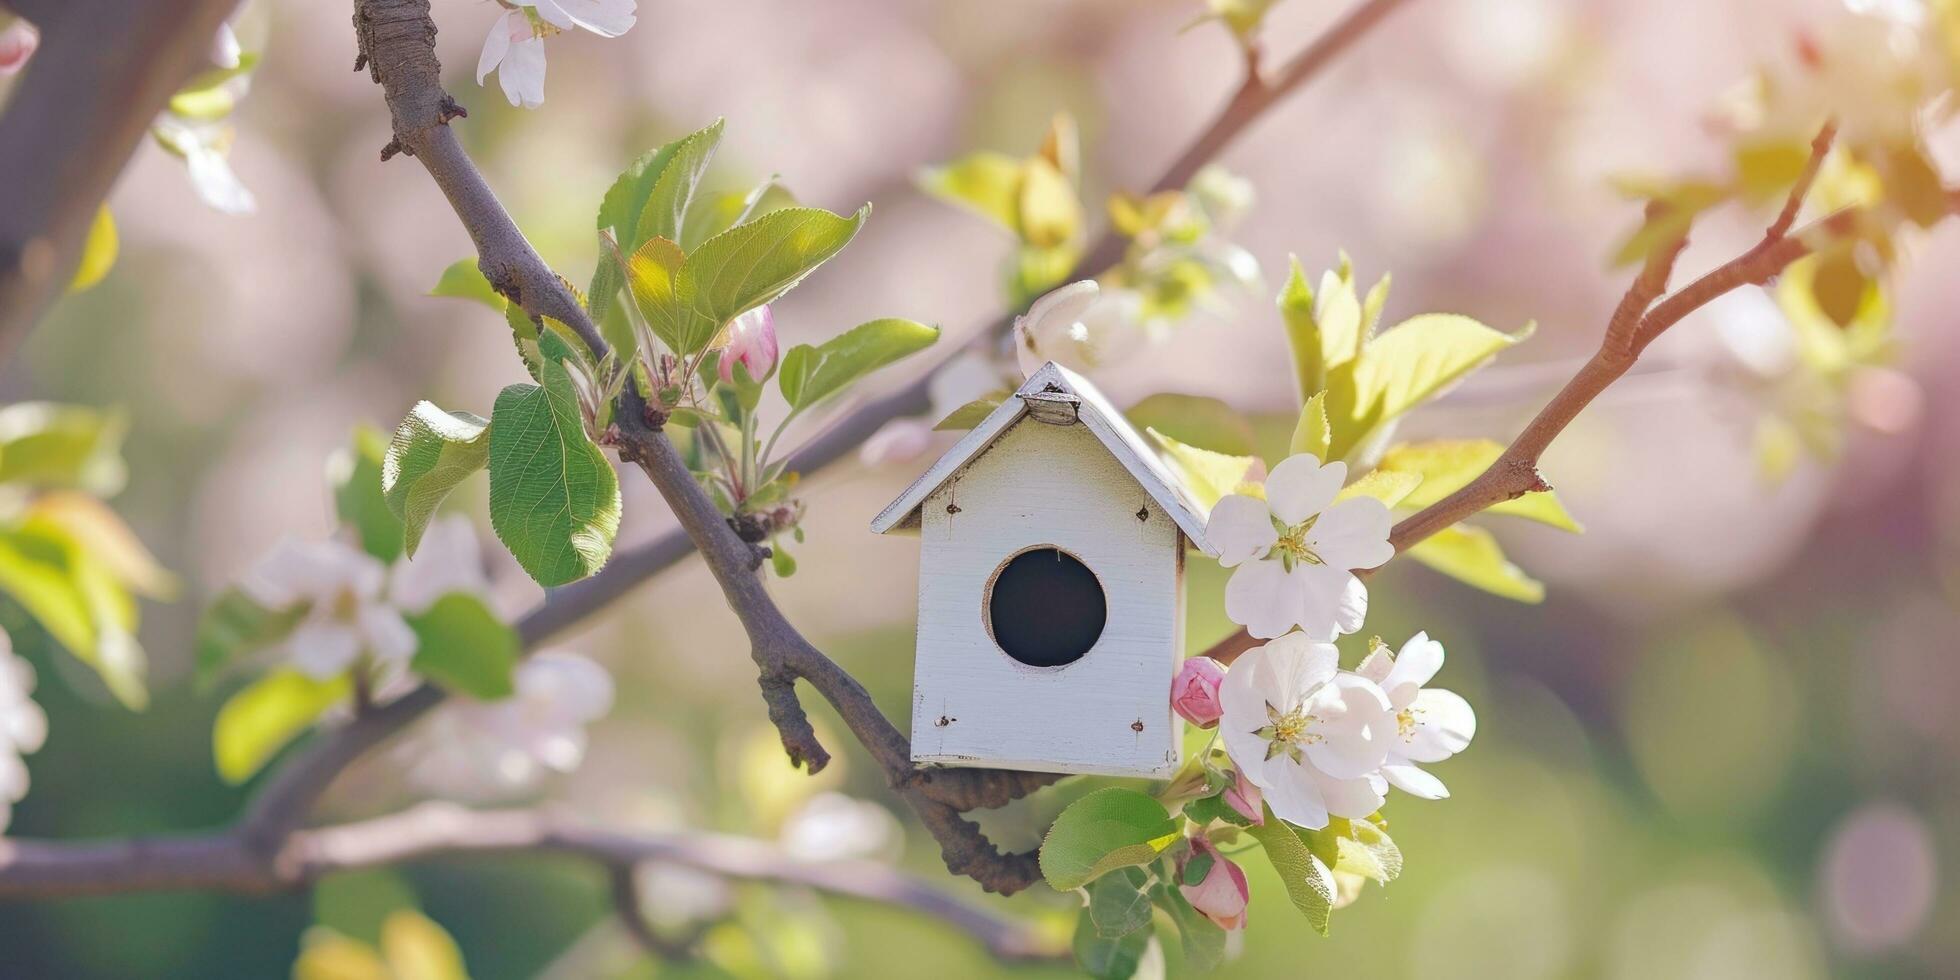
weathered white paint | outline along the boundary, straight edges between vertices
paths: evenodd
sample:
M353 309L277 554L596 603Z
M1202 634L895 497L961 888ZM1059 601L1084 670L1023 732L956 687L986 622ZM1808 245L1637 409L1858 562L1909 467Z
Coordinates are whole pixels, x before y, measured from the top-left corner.
M1204 528L1208 515L1145 440L1088 380L1050 361L1028 378L1023 386L984 419L873 520L871 526L876 533L919 529L920 509L927 498L1031 412L1063 419L1072 414L1102 443L1103 448L1200 550L1207 550Z
M1184 533L1164 505L1165 486L1148 489L1110 444L1136 450L1113 429L1130 430L1126 423L1084 400L1079 422L1054 425L1017 410L965 454L955 471L939 476L917 504L897 514L917 511L922 547L912 746L914 762L1058 772L1168 778L1181 763L1181 745L1169 706L1169 684L1182 654ZM1107 600L1108 620L1095 646L1082 659L1061 668L1036 668L1014 661L993 642L986 625L989 582L1015 553L1051 545L1074 555L1098 576Z

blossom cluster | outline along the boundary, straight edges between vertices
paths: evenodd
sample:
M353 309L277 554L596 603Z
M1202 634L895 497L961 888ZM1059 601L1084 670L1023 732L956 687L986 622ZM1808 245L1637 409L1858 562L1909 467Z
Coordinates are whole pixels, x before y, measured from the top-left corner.
M1241 493L1222 498L1208 520L1207 535L1220 563L1235 569L1226 594L1227 615L1267 642L1240 655L1229 667L1207 656L1188 659L1172 683L1172 707L1182 718L1203 729L1215 729L1233 768L1220 798L1249 824L1262 825L1268 815L1305 830L1325 829L1333 818L1362 820L1378 813L1391 787L1427 800L1447 797L1445 784L1420 766L1440 762L1468 747L1477 723L1470 705L1454 692L1426 687L1445 662L1443 645L1419 632L1392 654L1379 640L1354 670L1342 670L1335 637L1359 630L1365 617L1368 591L1354 570L1376 567L1393 556L1388 509L1377 499L1360 495L1340 499L1347 468L1302 453L1279 464L1264 485L1264 497ZM1249 893L1243 874L1202 832L1192 838L1181 889L1191 905L1228 930L1243 925Z

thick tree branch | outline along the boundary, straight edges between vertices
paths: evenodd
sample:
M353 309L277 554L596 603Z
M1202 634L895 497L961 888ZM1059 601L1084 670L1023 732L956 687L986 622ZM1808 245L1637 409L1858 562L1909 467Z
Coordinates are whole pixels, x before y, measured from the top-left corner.
M238 0L10 0L5 4L35 23L42 43L12 92L0 124L0 362L9 357L68 283L93 216L149 127L175 90L205 63L215 32Z
M1061 951L1021 922L949 895L915 877L875 861L812 862L795 858L765 841L706 833L632 833L592 827L561 813L540 809L476 811L445 803L429 803L380 818L295 832L272 854L260 853L241 833L77 843L0 837L0 901L140 892L203 890L255 894L297 889L335 872L390 866L437 858L552 852L587 859L621 875L646 862L674 863L726 879L805 887L833 895L909 908L941 920L969 934L1002 959L1053 958Z

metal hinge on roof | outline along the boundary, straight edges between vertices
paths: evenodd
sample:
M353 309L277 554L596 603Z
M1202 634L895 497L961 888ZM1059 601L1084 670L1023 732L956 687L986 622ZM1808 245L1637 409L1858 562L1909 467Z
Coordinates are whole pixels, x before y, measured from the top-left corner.
M1028 409L1030 415L1038 421L1055 425L1073 425L1079 421L1080 397L1052 383L1047 385L1040 391L1020 394Z

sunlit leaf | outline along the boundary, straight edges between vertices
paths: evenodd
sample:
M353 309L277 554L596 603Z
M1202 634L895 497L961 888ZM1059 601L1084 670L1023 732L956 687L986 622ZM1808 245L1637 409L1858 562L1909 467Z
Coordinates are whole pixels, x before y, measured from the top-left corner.
M1450 314L1423 314L1409 319L1376 337L1357 358L1330 371L1327 408L1333 434L1329 450L1331 458L1343 458L1392 421L1440 393L1502 351L1529 337L1535 327L1528 325L1514 334L1504 334L1465 316Z
M1353 481L1341 490L1336 501L1365 496L1377 499L1392 508L1402 503L1423 481L1421 474L1378 468Z
M1083 210L1075 189L1068 177L1046 159L1037 157L1024 166L1018 191L1019 226L1023 240L1034 248L1050 248L1072 241L1081 233Z
M1323 389L1326 383L1326 368L1320 331L1314 316L1314 295L1298 257L1291 255L1289 275L1276 300L1286 330L1293 357L1296 381L1303 400Z
M1023 162L1003 154L983 151L968 155L943 166L925 169L918 178L921 188L936 197L968 209L990 220L1018 236L1020 232L1019 192Z
M403 909L390 914L382 925L381 949L396 980L468 980L461 952L452 937L431 919L413 909Z
M934 431L949 431L966 430L974 428L1002 404L1002 397L976 399L959 407L935 424Z
M397 428L385 454L382 469L382 489L386 503L403 525L405 553L412 557L437 507L458 484L488 464L490 421L466 412L446 412L429 401L418 402Z
M458 260L444 269L437 282L429 291L428 295L435 297L449 297L476 301L501 314L507 303L502 295L498 294L481 272L476 259L466 258Z
M1541 602L1545 594L1544 585L1526 574L1506 558L1495 538L1487 529L1460 524L1442 530L1410 547L1405 555L1437 571L1470 585L1503 597L1529 603Z
M1147 433L1164 449L1164 457L1179 474L1185 487L1200 506L1209 509L1225 496L1236 492L1247 482L1248 474L1258 461L1256 457L1227 455L1185 444L1150 428Z
M1044 877L1056 890L1071 891L1115 869L1148 863L1178 838L1179 829L1161 803L1137 791L1118 787L1100 789L1076 800L1058 816L1048 832L1040 849L1039 862Z
M279 750L310 728L329 707L346 699L351 693L351 680L344 674L325 681L315 680L295 670L279 668L233 694L219 710L213 726L213 752L218 773L227 783L240 784L258 772Z
M793 410L802 411L841 391L872 372L931 345L940 335L939 328L897 317L868 321L819 345L797 345L784 355L778 376L779 389Z
M68 287L70 294L85 290L99 283L113 267L119 251L119 237L114 219L106 205L99 206L83 244L79 261Z
M1420 509L1440 501L1469 483L1496 461L1505 447L1492 440L1436 440L1396 445L1383 454L1377 471L1397 471L1417 474L1423 477L1419 486L1403 499L1400 506L1406 509ZM1573 532L1582 530L1552 491L1532 492L1491 506L1483 512L1521 517Z
M1255 452L1252 426L1231 406L1215 398L1161 392L1142 399L1124 413L1136 428L1153 429L1184 444L1228 455L1250 456Z
M99 497L111 496L123 487L127 473L120 449L128 423L121 412L42 402L22 402L0 407L0 484L12 484L41 489L78 489Z
M156 558L116 512L98 498L77 492L57 491L38 496L25 511L28 520L43 520L61 528L107 572L136 593L152 598L168 600L176 596L180 583Z
M1332 431L1327 412L1327 393L1321 390L1305 401L1289 443L1289 455L1310 454L1323 461L1327 461L1332 440Z

